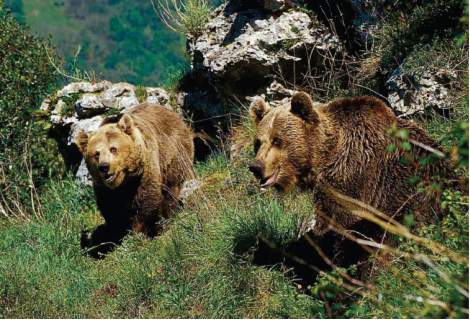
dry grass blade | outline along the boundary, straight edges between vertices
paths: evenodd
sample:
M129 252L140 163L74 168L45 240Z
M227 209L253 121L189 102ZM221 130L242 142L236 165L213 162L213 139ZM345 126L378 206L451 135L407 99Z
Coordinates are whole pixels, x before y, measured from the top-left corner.
M428 249L436 254L446 256L453 261L459 263L466 265L468 265L468 257L463 257L453 252L444 246L434 241L414 235L407 228L388 216L372 207L360 201L343 194L337 190L330 186L325 185L321 188L326 192L339 204L346 209L352 214L356 215L361 218L374 223L381 227L387 232L412 240Z
M29 196L28 204L24 204L20 192L20 187L11 182L7 172L11 171L8 167L8 163L14 163L15 159L3 159L7 161L0 162L0 213L8 219L18 218L27 219L32 215L39 219L43 218L40 201L33 179L33 174L31 144L31 128L29 128L20 158L16 160L22 162L22 167L27 178L27 185Z

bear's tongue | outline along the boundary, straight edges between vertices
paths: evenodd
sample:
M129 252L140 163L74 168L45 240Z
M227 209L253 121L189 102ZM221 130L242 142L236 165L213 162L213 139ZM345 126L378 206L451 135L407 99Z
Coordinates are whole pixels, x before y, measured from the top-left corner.
M261 187L268 187L276 183L277 181L278 176L280 169L277 169L273 175L263 184L262 183Z
M115 177L115 175L113 174L107 174L103 177L105 181L105 182L109 183L113 181Z

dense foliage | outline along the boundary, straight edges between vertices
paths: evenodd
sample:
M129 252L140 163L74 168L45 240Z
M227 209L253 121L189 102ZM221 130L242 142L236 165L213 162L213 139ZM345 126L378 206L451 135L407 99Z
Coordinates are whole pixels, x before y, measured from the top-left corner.
M30 198L34 182L39 182L55 174L60 168L60 160L58 156L57 148L51 140L47 138L46 131L39 125L33 123L32 112L40 107L41 100L57 83L57 75L49 60L54 58L49 42L40 40L31 35L29 31L17 23L11 15L4 11L0 11L0 55L1 59L0 68L0 191L2 195L0 199L1 209L8 211L8 208L14 208L28 202L23 200Z

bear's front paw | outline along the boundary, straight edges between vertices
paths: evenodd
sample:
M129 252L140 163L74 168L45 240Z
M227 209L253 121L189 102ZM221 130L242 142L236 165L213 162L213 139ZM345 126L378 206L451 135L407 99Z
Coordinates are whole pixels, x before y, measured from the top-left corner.
M91 234L89 230L83 230L81 231L80 244L81 248L84 249L88 248L92 246L91 241Z

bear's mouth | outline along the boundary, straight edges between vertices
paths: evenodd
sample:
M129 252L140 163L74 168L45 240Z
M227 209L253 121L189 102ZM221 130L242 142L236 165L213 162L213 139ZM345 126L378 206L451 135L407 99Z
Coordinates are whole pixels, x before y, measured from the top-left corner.
M266 188L271 186L277 183L278 178L280 170L280 166L271 176L265 178L260 182L262 182L261 186L262 188Z
M110 184L111 183L116 179L117 175L118 174L108 174L110 173L103 175L103 180L106 184Z

